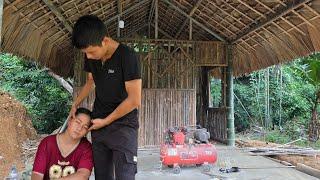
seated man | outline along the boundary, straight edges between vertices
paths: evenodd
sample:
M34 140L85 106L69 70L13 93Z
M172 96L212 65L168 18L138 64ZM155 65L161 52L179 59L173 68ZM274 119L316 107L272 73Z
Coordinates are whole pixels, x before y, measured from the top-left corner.
M74 179L79 180L84 179L88 179L91 173L93 167L92 148L90 142L84 137L87 133L91 122L91 113L88 109L82 108L78 108L75 114L75 118L70 118L68 124L66 131L60 134L51 135L43 139L39 145L36 155L34 163L32 175L31 180L45 179Z

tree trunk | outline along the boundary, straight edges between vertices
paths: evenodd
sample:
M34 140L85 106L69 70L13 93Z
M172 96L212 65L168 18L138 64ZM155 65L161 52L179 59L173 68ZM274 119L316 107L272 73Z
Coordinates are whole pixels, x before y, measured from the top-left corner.
M311 121L309 125L309 139L310 141L315 142L319 139L319 129L320 125L318 121L318 111L317 113L318 104L320 100L320 91L318 92L317 93L316 98L314 103L314 107L312 108L311 115Z

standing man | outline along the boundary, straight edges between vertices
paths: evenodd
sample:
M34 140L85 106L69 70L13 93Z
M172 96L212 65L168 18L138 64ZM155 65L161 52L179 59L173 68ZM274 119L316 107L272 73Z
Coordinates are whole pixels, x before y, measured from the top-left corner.
M90 15L86 15L79 18L75 24L73 29L72 40L73 45L85 53L84 69L87 73L87 80L74 102L72 106L71 115L73 115L78 105L87 97L91 90L95 87L95 93L96 97L94 103L92 115L92 125L89 130L92 130L92 140L95 178L98 180L111 180L115 178L118 180L133 180L137 171L137 154L138 116L138 108L141 103L141 92L142 84L140 72L140 64L134 51L128 47L119 43L107 36L107 30L105 25L98 17Z

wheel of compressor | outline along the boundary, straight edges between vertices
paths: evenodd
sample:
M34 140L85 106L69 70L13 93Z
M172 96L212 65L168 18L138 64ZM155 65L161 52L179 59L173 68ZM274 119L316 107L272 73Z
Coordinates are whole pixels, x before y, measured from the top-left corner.
M175 166L173 169L173 173L176 174L180 174L181 170L180 166Z
M205 172L210 172L211 168L212 167L208 164L203 164L202 166L202 170Z

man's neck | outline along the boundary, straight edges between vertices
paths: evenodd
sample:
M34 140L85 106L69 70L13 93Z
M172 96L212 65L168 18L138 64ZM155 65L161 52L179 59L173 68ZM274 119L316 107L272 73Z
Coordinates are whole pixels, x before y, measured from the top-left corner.
M107 47L105 55L101 60L103 62L104 62L110 59L115 52L119 45L119 43L113 40L111 40L109 47Z

